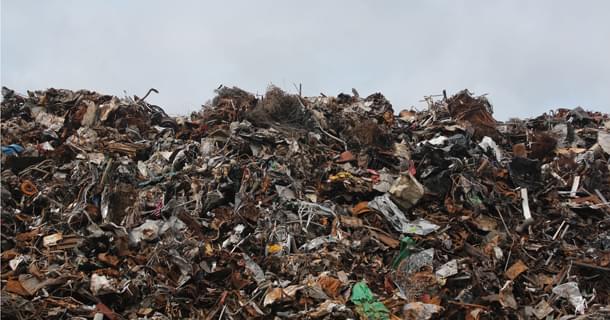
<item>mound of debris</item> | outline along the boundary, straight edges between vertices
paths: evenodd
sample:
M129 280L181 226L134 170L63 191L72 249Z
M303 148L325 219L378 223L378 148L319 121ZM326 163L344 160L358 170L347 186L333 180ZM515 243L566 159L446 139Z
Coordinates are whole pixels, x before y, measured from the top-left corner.
M559 109L529 120L495 121L489 100L466 91L435 101L429 98L427 111L404 110L397 115L382 94L303 97L273 87L259 97L238 88L221 87L209 105L187 117L169 117L161 108L136 97L120 98L88 91L50 90L20 94L3 87L1 112L2 152L1 207L2 316L17 319L356 319L481 319L502 318L537 319L610 318L610 177L608 161L610 150L610 117L597 111Z

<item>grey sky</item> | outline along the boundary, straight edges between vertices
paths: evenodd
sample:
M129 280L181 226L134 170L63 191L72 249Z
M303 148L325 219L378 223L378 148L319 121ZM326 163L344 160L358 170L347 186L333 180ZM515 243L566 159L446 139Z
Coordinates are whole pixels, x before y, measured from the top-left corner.
M21 91L54 87L75 89L84 88L117 95L143 94L152 86L161 92L149 99L174 114L185 114L213 97L213 90L221 84L239 86L246 90L262 93L271 82L294 93L293 83L303 83L304 94L315 95L321 92L333 95L356 88L362 96L378 91L386 95L397 110L413 105L420 106L421 96L468 88L478 94L489 93L498 119L537 115L555 106L580 106L610 112L610 1L265 1L71 1L3 1L1 5L1 84Z

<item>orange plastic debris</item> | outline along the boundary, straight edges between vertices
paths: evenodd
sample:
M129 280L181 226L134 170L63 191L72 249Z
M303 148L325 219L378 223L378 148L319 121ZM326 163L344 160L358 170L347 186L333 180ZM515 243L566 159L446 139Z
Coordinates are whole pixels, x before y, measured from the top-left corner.
M21 192L26 195L28 196L32 196L39 192L37 188L32 182L28 180L24 180L21 185L20 188Z

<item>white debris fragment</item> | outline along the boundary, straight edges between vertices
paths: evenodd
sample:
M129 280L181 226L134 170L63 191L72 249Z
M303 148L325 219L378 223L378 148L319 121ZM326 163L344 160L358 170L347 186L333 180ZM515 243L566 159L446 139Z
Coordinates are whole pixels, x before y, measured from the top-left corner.
M523 213L526 220L532 219L532 216L530 211L528 197L528 193L527 188L523 188L520 190L522 201L522 203Z
M566 298L575 309L576 314L584 314L586 307L586 301L580 292L577 282L568 282L554 287L552 290L553 293L563 298Z
M503 157L502 152L493 139L487 136L485 136L479 144L480 147L484 150L486 150L491 149L493 152L495 156L497 161L502 161Z
M445 279L458 273L458 266L457 259L454 259L450 261L441 266L435 273L437 278L441 279Z
M91 277L90 285L90 289L94 296L102 294L112 293L117 291L113 283L107 276L103 275L99 275L94 273Z

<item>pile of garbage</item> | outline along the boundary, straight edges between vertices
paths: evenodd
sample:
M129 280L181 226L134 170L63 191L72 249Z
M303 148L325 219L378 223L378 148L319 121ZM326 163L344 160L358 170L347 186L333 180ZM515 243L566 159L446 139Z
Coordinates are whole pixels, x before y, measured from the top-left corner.
M561 108L532 119L496 122L490 102L465 90L449 97L427 98L428 109L396 112L381 93L362 98L356 93L331 96L303 97L272 87L261 97L235 87L220 87L214 100L187 117L170 117L159 107L145 102L148 95L120 98L93 92L50 89L21 94L2 88L1 258L2 266L1 308L3 316L16 319L420 319L444 318L471 319L566 319L610 317L610 171L610 117L604 113Z

